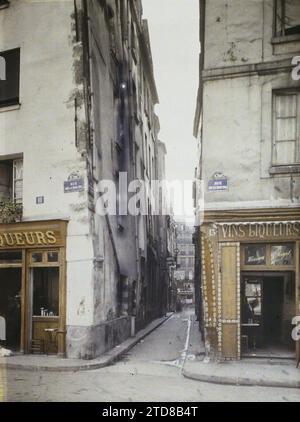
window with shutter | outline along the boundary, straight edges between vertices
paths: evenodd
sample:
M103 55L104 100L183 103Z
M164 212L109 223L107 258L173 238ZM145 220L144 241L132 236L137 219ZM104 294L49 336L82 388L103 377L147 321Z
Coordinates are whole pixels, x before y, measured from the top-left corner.
M299 151L299 143L300 132L299 128L300 116L300 92L295 92L293 93L282 93L274 95L274 117L273 140L273 165L288 165L297 164L300 162Z
M23 159L21 158L11 160L0 160L0 201L7 200L13 200L17 204L22 204L23 200Z
M0 0L0 9L3 9L8 7L9 5L9 1L7 0Z
M289 35L300 34L300 0L275 0L274 5L275 3L275 36L287 36Z
M22 204L23 200L23 160L21 159L17 159L13 161L13 197L14 201L18 204Z
M6 75L5 80L0 80L0 107L8 106L13 105L19 104L19 89L20 67L20 49L15 49L0 53L0 57L4 58L6 70L5 71Z

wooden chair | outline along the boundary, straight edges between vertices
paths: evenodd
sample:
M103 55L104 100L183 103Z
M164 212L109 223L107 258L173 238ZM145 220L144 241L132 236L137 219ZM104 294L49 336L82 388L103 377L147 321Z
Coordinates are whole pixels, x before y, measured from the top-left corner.
M249 339L248 335L242 335L241 337L242 351L243 353L247 353L249 350Z
M57 335L58 329L56 328L46 328L45 330L44 328L45 336L45 351L47 355L53 350L57 353Z
M30 350L32 354L44 354L45 352L45 347L44 340L38 339L40 340L32 340L31 343Z
M6 321L4 317L2 316L0 316L0 341L6 342Z

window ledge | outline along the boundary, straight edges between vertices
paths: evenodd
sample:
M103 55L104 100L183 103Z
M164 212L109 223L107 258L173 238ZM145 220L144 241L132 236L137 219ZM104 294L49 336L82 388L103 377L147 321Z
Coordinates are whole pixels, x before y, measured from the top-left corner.
M291 42L300 41L300 34L295 34L291 35L281 36L276 36L272 38L271 42L273 43L271 44L278 44L287 43Z
M9 1L2 1L4 2L0 2L0 10L3 9L10 7L9 6Z
M269 170L270 175L283 174L289 174L296 173L300 173L300 164L294 164L292 165L286 165L276 166L272 166Z
M21 104L17 104L13 105L0 107L0 113L7 112L11 111L18 110L21 108Z

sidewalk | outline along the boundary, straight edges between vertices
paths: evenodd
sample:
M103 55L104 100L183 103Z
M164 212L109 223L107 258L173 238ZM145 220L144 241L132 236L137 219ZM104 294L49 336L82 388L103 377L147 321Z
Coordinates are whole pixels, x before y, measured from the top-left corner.
M254 386L293 388L300 388L300 370L295 368L295 363L290 361L270 361L263 359L254 361L249 359L235 362L230 361L219 363L214 362L208 363L197 361L192 362L187 361L183 370L183 375L187 378L199 381L227 385ZM300 392L299 397L300 400Z
M145 328L139 331L135 336L128 339L124 342L96 359L92 360L69 359L57 358L56 356L34 355L17 355L5 358L0 358L0 368L19 370L40 371L50 371L54 372L65 371L71 372L78 371L99 369L111 365L118 360L144 338L170 318L174 313L170 313L165 317L163 317L152 322Z
M228 385L253 386L292 388L300 388L300 369L296 369L296 364L293 360L263 359L244 359L240 361L212 362L207 362L204 358L204 346L201 340L200 334L196 329L196 322L193 322L193 327L191 331L188 354L182 372L183 376L190 379L210 383Z

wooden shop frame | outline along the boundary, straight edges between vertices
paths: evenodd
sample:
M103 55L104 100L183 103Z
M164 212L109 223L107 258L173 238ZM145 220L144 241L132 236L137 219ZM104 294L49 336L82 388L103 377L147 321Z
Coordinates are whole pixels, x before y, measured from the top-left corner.
M59 220L46 221L24 222L9 224L0 224L0 252L20 251L22 254L22 259L19 263L0 262L0 268L22 268L21 285L21 338L20 351L25 354L30 353L33 327L34 322L51 323L57 328L57 334L58 356L65 356L66 346L66 251L67 221ZM31 284L31 270L37 267L44 268L55 267L59 269L59 317L35 317L32 315ZM48 251L49 253L58 252L58 262L50 262L46 260ZM42 262L33 262L32 257L33 253L42 254Z
M226 211L211 211L205 213L204 223L201 229L202 243L202 267L207 268L208 264L212 270L216 267L218 272L217 283L215 274L209 275L207 270L202 271L203 297L206 310L217 308L217 320L215 326L218 339L218 352L220 359L241 359L240 311L239 307L240 293L240 274L245 271L250 272L264 271L281 272L293 271L295 275L295 316L300 314L300 208L293 209L269 209ZM271 245L282 245L284 244L294 244L294 256L292 265L271 265L270 258ZM248 244L266 244L267 258L266 265L244 265L244 246ZM281 236L272 236L272 229L265 238L249 236L248 227L256 224L265 225L272 225L277 224L283 226L288 225L288 230ZM241 230L242 236L239 236L239 230L232 230L230 236L226 237L221 229L225 225L243 225L246 230ZM210 303L211 299L206 293L210 285L216 288L216 304ZM233 295L230 309L224 305L225 301L230 302L228 295L229 289ZM204 317L206 327L209 327L211 315L207 311ZM296 341L296 359L299 360L300 354L300 342ZM230 282L227 293L224 288L226 281ZM206 257L210 255L212 263L208 262ZM294 226L294 231L289 229Z

